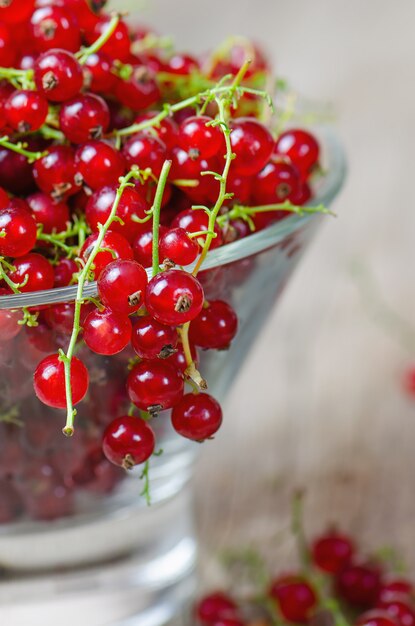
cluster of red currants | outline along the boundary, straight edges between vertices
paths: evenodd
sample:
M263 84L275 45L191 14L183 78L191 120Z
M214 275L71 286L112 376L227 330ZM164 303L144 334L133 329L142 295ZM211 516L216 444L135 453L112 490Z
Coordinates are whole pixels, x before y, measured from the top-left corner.
M257 597L263 598L254 604L244 601L238 602L230 594L220 591L209 594L200 599L195 608L195 619L198 626L269 626L282 623L294 624L321 623L363 626L414 626L415 620L414 587L409 579L385 573L383 565L376 561L359 560L354 541L348 536L336 531L330 531L315 540L309 550L310 563L304 573L284 575L273 578L265 591L261 589Z
M67 410L73 420L72 407L87 395L90 377L84 361L73 353L80 337L92 352L108 356L135 350L127 380L128 396L141 415L120 415L105 428L102 450L110 461L127 469L147 461L155 449L155 436L149 420L160 411L170 409L173 428L183 436L200 442L213 436L220 426L223 414L217 401L205 392L206 384L198 372L196 348L226 350L237 332L237 317L231 306L222 300L206 301L198 272L208 250L242 238L288 215L289 206L303 206L311 197L309 181L319 162L319 145L307 130L288 130L276 136L258 117L264 106L256 85L265 83L269 68L261 52L249 43L233 42L201 64L196 58L163 49L156 35L103 12L103 3L84 0L8 0L0 3L0 133L0 238L0 296L78 285L76 303L55 304L47 308L0 311L0 360L7 360L7 347L27 322L42 343L50 330L60 335L58 349L40 361L33 376L36 395L47 406ZM82 287L96 279L99 299L85 299ZM168 162L171 170L163 180L163 167ZM186 381L194 386L192 393L185 393ZM146 268L154 268L149 281ZM249 53L251 63L243 65Z

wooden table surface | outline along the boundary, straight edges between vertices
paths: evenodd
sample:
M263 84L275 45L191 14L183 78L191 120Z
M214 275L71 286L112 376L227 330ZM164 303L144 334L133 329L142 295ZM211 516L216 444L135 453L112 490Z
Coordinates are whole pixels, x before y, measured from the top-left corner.
M353 271L356 264L372 273L386 301L411 323L415 332L414 246L415 224L414 180L415 176L415 42L414 37L415 3L411 0L394 3L383 0L289 0L211 0L207 2L152 0L143 11L143 21L156 26L161 33L172 33L182 50L204 50L219 42L229 31L250 35L266 45L280 72L301 94L333 104L337 117L335 124L347 150L350 171L348 181L336 204L339 219L328 219L257 342L226 402L225 423L214 443L203 446L194 481L199 529L204 550L203 569L208 583L217 575L213 557L225 547L255 544L271 558L291 559L293 544L287 532L282 542L279 531L288 526L291 495L296 487L306 488L306 524L312 534L331 520L358 535L367 549L391 543L400 549L411 569L415 566L414 534L415 402L403 394L399 377L415 355L394 330L375 319Z

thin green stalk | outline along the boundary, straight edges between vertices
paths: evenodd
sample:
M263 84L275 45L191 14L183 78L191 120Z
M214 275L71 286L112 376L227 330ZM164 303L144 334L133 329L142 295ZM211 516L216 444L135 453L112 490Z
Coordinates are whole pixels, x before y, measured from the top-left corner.
M172 163L171 160L166 160L163 165L157 186L152 209L153 219L153 230L152 253L152 276L154 276L160 272L159 259L159 237L160 215L162 201L165 188Z
M150 506L151 504L150 484L149 477L149 470L150 468L149 461L145 461L144 467L140 477L144 482L144 486L142 491L139 496L144 496L146 500L147 506Z
M22 142L14 143L10 142L8 136L0 137L0 145L8 149L24 156L28 159L29 163L31 163L39 159L47 153L45 151L41 152L40 151L34 152L26 150Z
M251 222L250 218L259 213L266 213L274 211L284 211L293 213L300 216L308 214L323 214L336 215L322 204L314 206L299 206L291 204L288 200L282 203L254 206L234 205L230 211L224 215L220 215L217 219L218 224L223 226L231 220L242 219Z
M78 57L78 61L81 65L85 64L89 56L95 53L101 49L110 38L114 32L117 27L120 20L120 14L114 14L108 24L108 26L104 32L99 36L95 42L88 47L81 50L76 56Z
M131 185L130 180L138 175L135 167L125 176L120 178L120 184L117 190L115 199L109 216L104 225L100 225L99 234L84 267L78 276L77 292L75 302L73 327L70 340L66 354L60 350L60 359L64 365L67 414L66 424L62 432L68 436L72 436L74 431L74 419L76 415L76 410L73 406L70 379L71 362L76 346L80 330L80 318L84 286L87 281L93 263L101 247L104 237L116 215L120 200L126 187Z

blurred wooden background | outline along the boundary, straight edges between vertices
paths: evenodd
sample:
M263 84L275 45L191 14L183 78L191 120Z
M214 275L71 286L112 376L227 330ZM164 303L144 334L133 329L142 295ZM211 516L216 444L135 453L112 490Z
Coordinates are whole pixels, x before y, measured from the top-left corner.
M229 32L248 35L265 44L279 71L300 92L313 99L332 103L337 115L336 125L348 153L350 172L347 184L335 207L340 219L327 221L259 339L231 393L226 406L225 424L214 443L203 446L195 478L198 522L205 555L202 564L207 580L214 579L213 556L225 547L252 543L267 551L268 557L291 557L292 541L277 541L278 530L287 526L291 495L296 486L306 487L306 524L312 533L331 520L356 533L368 548L389 542L399 547L411 568L415 566L414 530L415 403L401 391L400 374L415 356L395 339L394 333L375 323L360 295L351 268L356 262L371 270L385 297L415 327L414 311L415 161L415 42L414 38L415 4L412 0L391 3L386 0L284 0L182 0L175 2L155 0L129 3L141 11L142 21L175 36L179 49L203 51L220 42Z

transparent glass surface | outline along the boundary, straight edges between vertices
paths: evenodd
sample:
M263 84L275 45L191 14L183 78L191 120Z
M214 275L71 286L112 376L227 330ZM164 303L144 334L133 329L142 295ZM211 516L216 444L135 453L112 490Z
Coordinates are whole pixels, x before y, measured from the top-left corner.
M38 609L31 616L31 626L41 623L42 614L51 618L56 607L56 623L64 624L58 616L76 617L76 609L86 611L89 626L120 623L133 616L139 626L159 626L167 621L193 587L192 574L197 553L189 481L197 445L176 436L171 431L168 414L161 414L154 423L163 454L150 462L152 506L148 508L140 494L141 488L139 467L127 474L105 461L100 450L101 433L110 420L128 407L124 384L130 352L109 358L94 355L81 345L78 352L91 373L92 384L86 400L79 404L74 438L66 439L60 434L65 412L46 408L34 395L32 383L33 370L41 359L67 343L68 337L57 332L51 340L25 327L12 341L0 343L0 561L4 572L0 586L0 616L13 626L13 618L26 610ZM239 317L239 333L228 351L200 353L200 368L214 396L222 400L241 367L258 332L322 220L332 219L326 216L292 216L244 239L215 250L209 254L203 269L203 283L207 299L222 299L232 304ZM344 155L335 137L326 129L316 130L322 144L327 174L319 182L313 202L330 205L341 187L345 173ZM74 300L75 287L0 298L0 309L28 306L34 308ZM96 283L86 287L86 295L96 295Z

